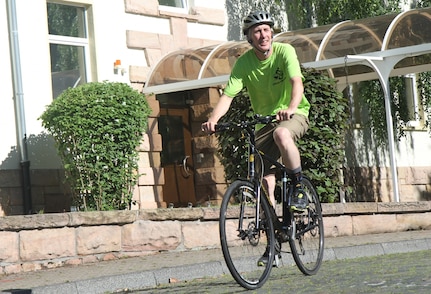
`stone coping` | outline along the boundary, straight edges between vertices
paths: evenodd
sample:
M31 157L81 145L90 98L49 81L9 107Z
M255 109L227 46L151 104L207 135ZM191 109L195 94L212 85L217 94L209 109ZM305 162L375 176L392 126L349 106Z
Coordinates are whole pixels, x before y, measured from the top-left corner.
M15 231L52 228L107 225L116 225L129 224L139 220L160 221L171 221L175 220L180 221L204 221L217 220L219 217L219 207L195 207L193 208L167 208L124 211L111 211L75 212L44 214L10 216L0 217L0 231ZM431 201L419 201L415 202L383 203L374 202L338 203L322 203L323 216L327 216L369 214L418 213L431 211Z

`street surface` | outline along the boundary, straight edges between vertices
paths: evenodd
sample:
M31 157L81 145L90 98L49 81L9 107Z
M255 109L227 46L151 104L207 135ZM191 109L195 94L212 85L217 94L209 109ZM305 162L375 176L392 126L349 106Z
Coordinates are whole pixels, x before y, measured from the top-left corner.
M384 255L380 256L323 262L319 272L314 276L303 276L295 266L287 266L273 269L267 283L260 289L253 291L248 291L239 286L230 275L214 278L209 278L168 284L153 288L130 292L126 291L117 293L156 293L195 294L246 293L317 293L322 294L331 293L347 293L351 294L358 293L431 293L431 250L408 253Z

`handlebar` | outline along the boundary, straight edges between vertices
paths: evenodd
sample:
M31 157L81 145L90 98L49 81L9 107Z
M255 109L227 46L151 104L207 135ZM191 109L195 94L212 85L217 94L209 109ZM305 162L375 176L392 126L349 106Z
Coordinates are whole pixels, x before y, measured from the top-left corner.
M251 127L253 127L258 124L268 124L276 120L276 115L272 115L264 116L257 114L252 118L252 119L239 122L232 122L218 123L215 127L215 132L222 132L228 130L232 127L240 128L245 129Z

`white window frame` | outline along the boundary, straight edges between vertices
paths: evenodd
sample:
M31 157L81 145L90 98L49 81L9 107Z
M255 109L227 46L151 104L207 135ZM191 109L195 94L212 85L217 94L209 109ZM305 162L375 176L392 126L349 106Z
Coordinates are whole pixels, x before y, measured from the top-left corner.
M407 122L407 126L410 127L419 127L420 125L420 113L419 96L417 86L417 80L416 75L417 74L413 73L412 74L408 74L403 77L406 79L406 83L410 84L408 89L410 93L407 93L406 97L409 110L409 113L413 115L413 119Z
M187 14L189 13L189 9L188 0L180 0L183 7L177 7L162 5L159 4L159 9L161 10L178 13Z
M88 83L92 81L91 66L91 61L90 42L89 37L88 16L87 7L84 5L78 5L67 2L47 1L47 4L52 3L69 6L80 8L83 8L83 14L85 26L84 29L85 37L74 37L58 35L48 34L48 40L49 44L63 45L79 47L83 47L84 57L83 55L84 60L85 68L84 68L86 80L85 82ZM76 87L76 85L73 86Z
M67 36L49 35L49 44L65 45L79 47L83 47L84 49L84 54L85 72L87 80L87 83L91 81L91 74L90 51L90 47L88 39L84 38L70 37Z

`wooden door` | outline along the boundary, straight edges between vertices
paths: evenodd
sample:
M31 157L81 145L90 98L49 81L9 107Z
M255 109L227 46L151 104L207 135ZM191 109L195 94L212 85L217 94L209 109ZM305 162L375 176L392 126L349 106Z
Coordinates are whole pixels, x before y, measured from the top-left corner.
M190 202L193 206L196 203L194 177L191 129L189 117L189 108L175 109L162 108L160 114L159 121L159 132L162 137L163 150L161 155L162 165L164 171L165 183L163 187L163 199L168 205L172 203L176 207L186 207Z

